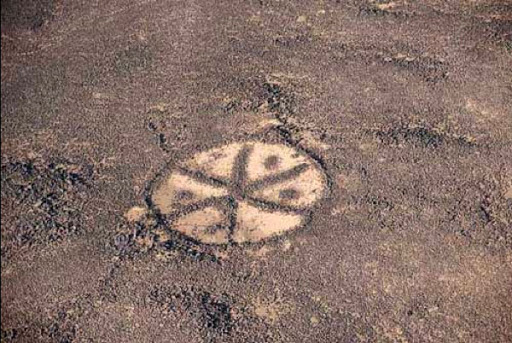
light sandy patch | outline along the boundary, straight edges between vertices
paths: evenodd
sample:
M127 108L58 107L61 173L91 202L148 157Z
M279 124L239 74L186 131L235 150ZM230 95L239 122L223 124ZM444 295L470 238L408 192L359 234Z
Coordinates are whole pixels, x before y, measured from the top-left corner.
M361 152L362 153L366 155L372 155L376 153L378 149L378 145L376 141L372 140L371 141L360 144L359 147L358 147Z
M155 230L155 234L158 238L158 241L161 242L165 242L170 240L171 238L168 231L162 228L158 228L160 229Z
M257 127L259 129L264 129L273 127L277 127L281 125L281 122L278 120L274 118L264 118L259 121Z
M512 199L512 180L511 183L508 187L507 191L505 192L504 197L507 199Z
M268 322L273 323L277 322L281 316L288 314L291 310L290 306L287 305L280 301L275 301L263 300L259 298L253 301L253 305L254 313L259 317L263 319Z
M262 200L275 202L281 205L303 208L311 205L323 196L325 181L323 176L318 169L311 165L308 169L296 177L268 187L263 188L254 192L254 197Z
M286 251L290 250L290 249L292 245L290 241L289 240L285 240L282 245L282 250L286 252Z
M130 222L134 222L138 221L146 214L147 210L146 208L136 206L134 207L133 207L124 214L124 217Z
M201 242L208 244L220 244L227 243L229 231L227 228L227 216L219 210L213 207L207 207L207 208L190 213L181 217L173 223L172 227L178 231Z
M390 2L388 3L379 3L375 4L376 7L381 10L389 10L394 8L395 6L396 8L396 3L394 2Z
M298 16L296 21L299 23L305 23L307 21L307 17L304 15L300 15L302 16Z
M260 15L251 15L248 20L248 21L253 23L260 24L262 21L262 19Z
M144 236L142 237L137 237L135 240L136 244L141 248L145 250L151 249L154 246L155 242L154 238L151 236Z
M233 235L233 240L238 243L249 242L256 242L274 236L282 234L297 227L301 224L303 219L301 215L281 212L272 212L260 209L245 202L240 202L239 205L237 215L237 227Z
M213 253L217 258L221 260L225 260L229 259L230 256L228 252L226 251L214 251Z
M266 246L260 247L262 248L252 250L248 250L247 253L250 256L260 258L264 258L270 251L271 253L271 249Z
M151 106L150 106L149 110L152 111L161 112L159 113L164 113L168 110L169 104L164 102L159 102L155 104Z
M152 197L155 204L163 214L169 214L174 210L177 204L186 205L190 204L213 197L218 197L228 195L227 190L199 182L188 176L176 172L171 174L168 178L157 190Z
M252 152L250 155L247 168L248 179L252 181L264 178L265 177L289 170L301 164L309 162L307 158L296 150L287 146L280 144L274 144L254 143Z
M224 179L229 179L231 175L237 156L243 144L235 143L233 144L227 145L196 154L193 158L185 162L185 167L194 170L198 170L203 172L207 175L212 177Z
M488 120L496 120L505 118L508 113L499 108L491 105L493 104L483 103L473 99L467 99L465 106L466 110L473 114L479 122L484 122Z

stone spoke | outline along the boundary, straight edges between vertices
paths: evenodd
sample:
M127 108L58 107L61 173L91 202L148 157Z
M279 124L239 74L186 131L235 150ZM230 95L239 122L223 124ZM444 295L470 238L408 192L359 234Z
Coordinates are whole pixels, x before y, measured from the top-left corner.
M211 177L200 171L192 171L182 167L178 167L177 170L199 182L206 184L211 185L218 187L226 187L229 185L224 181Z
M219 197L212 197L189 204L185 205L177 206L173 212L169 214L161 214L164 218L164 219L172 221L181 216L186 215L192 212L204 209L211 206L224 208L228 206L231 198L230 196L223 196Z
M278 174L269 176L259 180L257 180L248 185L245 189L248 193L262 189L273 185L279 183L296 178L308 169L311 166L305 163L304 163L285 171Z
M310 213L307 209L292 207L277 203L278 202L264 200L249 196L246 196L245 200L249 203L254 204L260 208L272 211L277 211L289 213L304 214Z
M232 237L236 229L237 212L238 206L238 201L234 198L231 196L229 196L226 204L228 220L229 222L229 241L232 242Z
M236 193L241 193L245 187L247 180L247 165L250 154L252 150L252 146L245 145L240 151L236 158L232 173L232 185L231 183L232 190Z

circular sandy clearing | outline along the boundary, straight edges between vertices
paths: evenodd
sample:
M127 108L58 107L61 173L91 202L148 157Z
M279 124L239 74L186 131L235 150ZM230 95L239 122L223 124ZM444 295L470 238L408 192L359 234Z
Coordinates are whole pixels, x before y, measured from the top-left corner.
M313 206L327 193L327 179L323 170L315 160L299 149L283 144L256 142L233 143L198 153L188 160L169 170L154 187L150 195L151 206L163 218L169 229L178 231L188 237L205 244L216 244L257 242L280 235L304 225Z

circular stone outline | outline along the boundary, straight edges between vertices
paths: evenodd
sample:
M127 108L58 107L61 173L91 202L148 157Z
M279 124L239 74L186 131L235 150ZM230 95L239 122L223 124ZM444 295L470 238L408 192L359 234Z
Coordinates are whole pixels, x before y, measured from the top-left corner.
M314 153L286 139L253 139L246 141L229 141L222 144L217 144L183 156L185 161L168 161L153 178L149 181L145 190L145 200L149 209L155 216L159 225L166 231L172 234L176 234L186 240L199 244L204 244L219 247L229 245L259 244L268 241L280 239L285 236L305 228L312 221L312 214L331 193L332 185L332 179L324 166L323 160ZM273 203L258 199L245 199L250 204L255 205L259 210L269 212L294 213L301 216L301 221L296 225L280 233L254 241L247 240L240 242L232 240L236 223L229 222L229 241L222 243L207 243L186 234L177 229L173 228L172 222L178 218L185 216L198 210L190 209L184 213L177 211L172 214L163 214L153 200L153 196L155 192L170 175L176 172L182 172L183 168L179 164L189 161L199 154L230 146L235 144L239 144L242 146L238 149L237 156L246 145L254 144L279 145L292 149L297 153L306 158L307 163L311 165L318 170L321 177L322 190L318 198L311 205L304 208L293 207L280 204L278 210ZM208 180L204 179L203 184L223 187L227 186L226 181L231 181L231 175L228 180L224 180L208 175ZM191 172L196 174L197 170ZM236 166L233 164L232 169Z

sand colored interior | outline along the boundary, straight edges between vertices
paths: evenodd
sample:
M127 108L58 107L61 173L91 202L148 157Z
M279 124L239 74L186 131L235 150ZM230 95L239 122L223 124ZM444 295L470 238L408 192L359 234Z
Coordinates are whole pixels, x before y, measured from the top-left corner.
M307 170L303 171L300 175L285 181L265 187L254 192L253 195L256 198L277 203L281 205L290 206L297 208L304 208L311 205L322 197L325 181L323 176L317 168L310 166Z
M251 205L246 202L240 202L238 207L237 216L237 226L233 234L232 238L236 243L251 242L256 242L274 236L282 234L285 232L298 227L302 222L303 218L300 214L296 214L281 212L270 212Z
M307 157L298 153L298 151L290 147L280 144L252 143L253 149L249 157L247 169L247 176L250 181L258 180L268 176L275 175L282 172L287 171L297 166L308 162ZM270 166L266 163L269 160L277 157L278 162Z
M231 177L232 170L239 152L243 144L235 143L233 144L227 145L196 154L193 158L185 162L185 167L193 170L197 170L201 171L207 175L215 178L228 179Z
M156 206L158 207L162 214L168 214L176 209L176 205L186 205L210 198L224 196L228 194L227 190L197 181L189 176L175 172L169 176L167 180L163 182L153 195L153 200Z
M173 223L172 227L178 231L201 242L208 244L220 244L227 243L229 238L228 220L226 215L219 210L213 207L208 207L203 209L192 212L179 218Z

